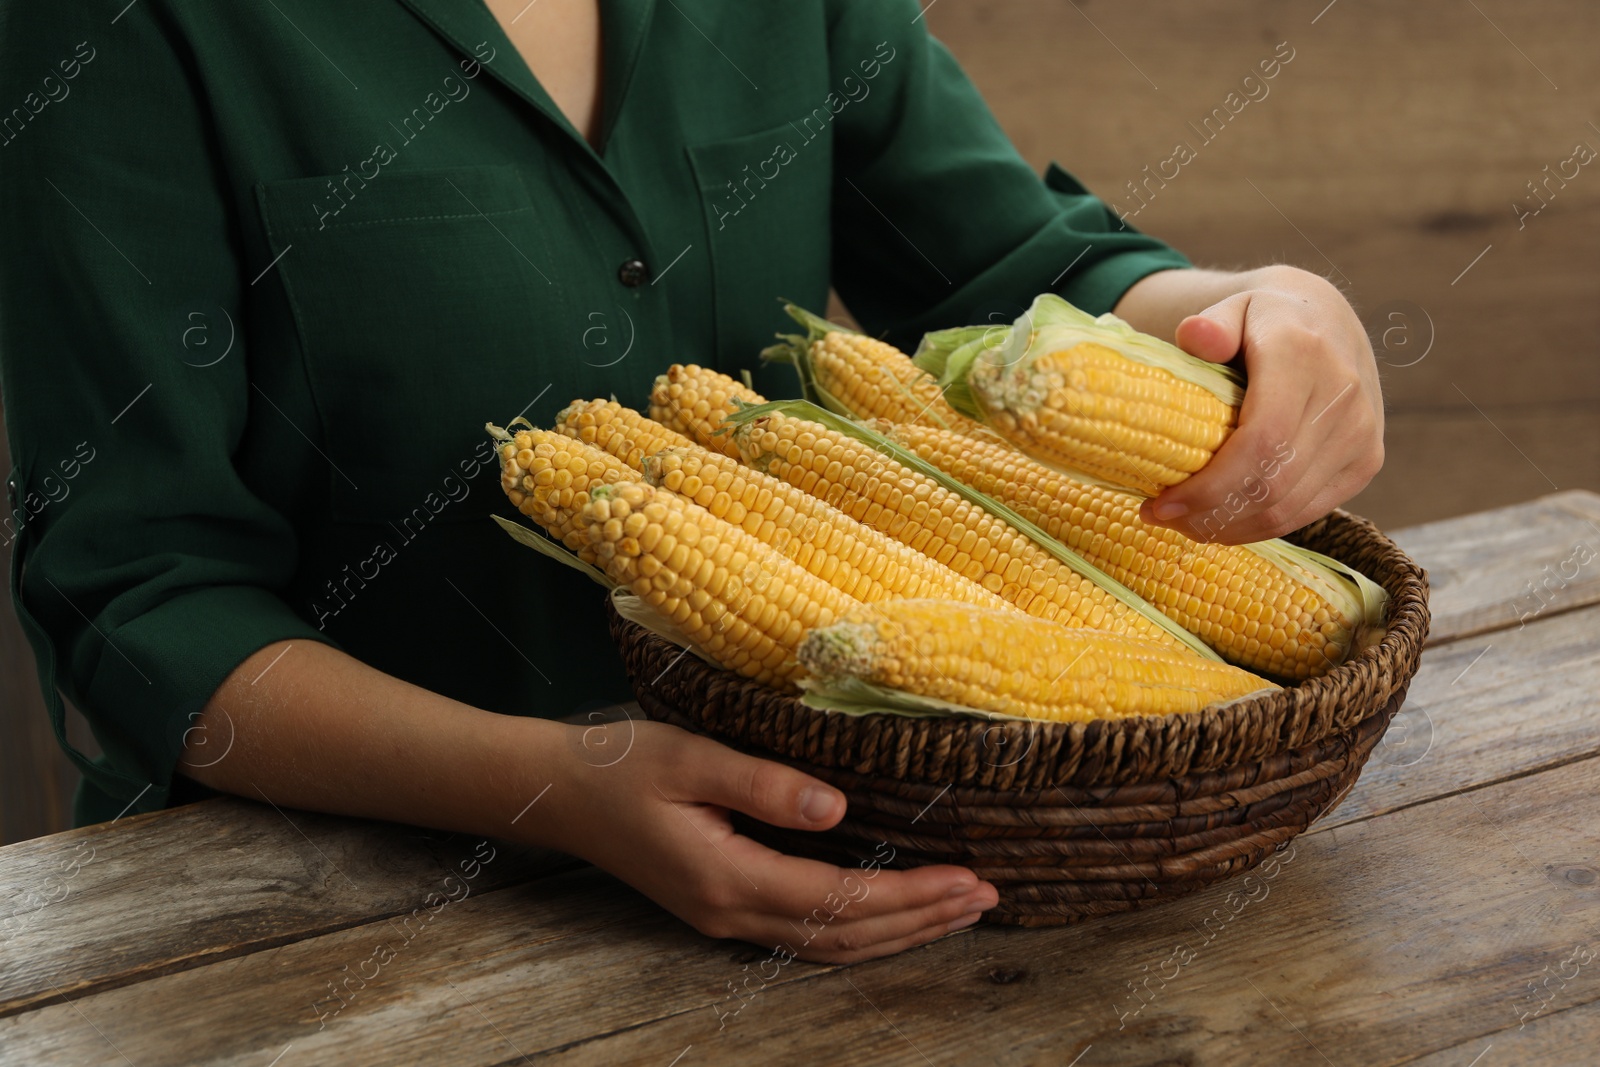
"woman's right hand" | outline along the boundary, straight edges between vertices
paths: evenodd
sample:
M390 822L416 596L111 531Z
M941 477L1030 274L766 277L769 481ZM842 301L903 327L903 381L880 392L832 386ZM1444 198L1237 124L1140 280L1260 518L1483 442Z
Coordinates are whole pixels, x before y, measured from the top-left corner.
M784 764L746 755L704 737L661 723L638 720L569 728L572 751L549 795L543 841L616 875L707 936L742 940L816 962L847 963L893 954L971 924L998 900L995 888L960 866L930 866L904 870L846 867L785 855L733 830L728 813L734 809L770 825L817 832L835 825L845 813L846 799L837 789Z

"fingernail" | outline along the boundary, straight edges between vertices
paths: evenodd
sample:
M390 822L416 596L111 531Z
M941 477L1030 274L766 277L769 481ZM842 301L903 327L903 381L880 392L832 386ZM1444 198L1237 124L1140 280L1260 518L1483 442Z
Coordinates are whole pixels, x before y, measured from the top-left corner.
M965 928L974 924L981 918L981 912L971 912L949 923L947 927L947 931L953 931Z
M816 787L808 787L801 793L800 804L800 812L808 821L819 822L825 821L833 812L835 804L831 791Z
M984 912L998 904L998 892L987 886L981 885L972 891L963 902L963 910L967 912Z
M972 893L975 887L969 883L962 882L954 885L950 888L946 895L946 899L951 899Z
M1154 506L1153 515L1159 521L1168 521L1186 515L1189 509L1183 503L1169 501Z

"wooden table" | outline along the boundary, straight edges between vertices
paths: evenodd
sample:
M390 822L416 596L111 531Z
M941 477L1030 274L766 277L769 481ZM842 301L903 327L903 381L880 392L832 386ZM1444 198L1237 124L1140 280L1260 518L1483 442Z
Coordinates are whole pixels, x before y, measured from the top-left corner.
M23 1064L509 1064L537 1058L561 1064L842 1063L901 1064L1420 1064L1466 1067L1600 1063L1600 640L1600 495L1570 491L1509 508L1401 531L1396 539L1431 572L1434 636L1405 708L1349 798L1286 851L1264 894L1228 899L1229 884L1151 910L1054 930L977 927L893 958L847 967L763 964L766 952L702 937L603 873L568 858L405 828L221 799L0 848L0 883L15 915L0 922L0 1062ZM747 1001L730 995L749 975Z

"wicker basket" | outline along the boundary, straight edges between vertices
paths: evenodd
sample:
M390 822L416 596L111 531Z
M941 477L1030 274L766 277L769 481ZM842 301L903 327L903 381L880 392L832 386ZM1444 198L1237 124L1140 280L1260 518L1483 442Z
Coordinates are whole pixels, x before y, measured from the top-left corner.
M1176 897L1248 869L1331 809L1355 782L1368 756L1404 700L1428 630L1426 574L1369 522L1337 511L1289 538L1364 571L1393 597L1385 639L1323 677L1194 714L1066 724L828 713L709 665L612 612L611 626L643 712L760 755L783 760L841 788L850 799L846 819L825 834L801 834L742 819L739 828L791 852L850 863L887 841L901 864L957 863L971 868L998 887L1001 901L985 918L1020 925L1055 925Z

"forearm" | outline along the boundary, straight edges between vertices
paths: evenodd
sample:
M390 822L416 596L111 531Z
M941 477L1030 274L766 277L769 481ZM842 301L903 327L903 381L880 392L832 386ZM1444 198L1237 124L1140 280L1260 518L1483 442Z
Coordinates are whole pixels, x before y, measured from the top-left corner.
M1188 316L1197 314L1232 295L1246 290L1278 287L1291 276L1302 282L1314 276L1296 268L1274 265L1246 271L1235 272L1200 269L1181 269L1162 271L1144 277L1125 292L1114 308L1114 313L1140 331L1173 342L1178 323Z
M561 847L548 816L571 798L555 795L541 800L540 817L520 817L530 802L563 775L571 761L572 727L551 720L494 714L426 691L380 672L327 645L304 641L266 646L241 664L215 693L187 737L179 771L212 788L283 806L380 819Z

